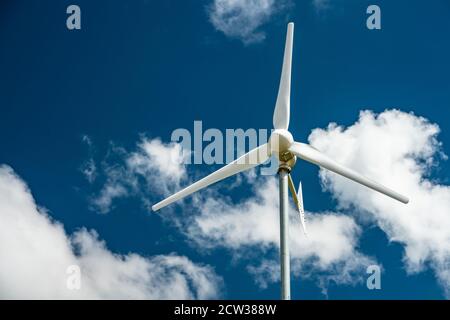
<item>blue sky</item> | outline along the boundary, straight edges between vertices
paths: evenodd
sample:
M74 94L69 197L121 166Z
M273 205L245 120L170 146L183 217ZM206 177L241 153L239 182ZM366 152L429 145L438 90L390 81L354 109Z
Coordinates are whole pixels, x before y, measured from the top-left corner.
M75 1L82 11L82 30L70 31L66 28L66 7L74 1L6 1L0 3L0 124L0 163L11 167L19 180L25 181L37 205L45 207L50 217L62 224L68 237L83 228L96 231L110 253L126 255L132 252L147 258L172 254L186 257L195 265L210 266L221 280L211 279L220 289L209 296L236 299L278 299L280 282L275 280L262 287L248 267L276 259L277 247L263 242L239 243L235 246L220 244L209 233L201 244L177 217L201 217L201 210L190 202L156 214L149 211L144 202L154 203L163 197L158 175L143 176L145 187L134 190L119 179L128 179L123 159L139 151L138 144L158 138L167 144L175 128L193 129L194 120L202 120L204 128L271 128L273 109L277 93L287 22L295 22L290 130L296 139L306 141L314 128L324 128L315 141L325 147L331 138L326 128L332 122L348 127L358 122L360 110L372 110L375 115L393 108L425 118L427 124L419 123L413 118L389 117L372 128L396 128L406 121L405 132L416 125L418 133L409 135L413 156L419 162L435 159L423 172L433 184L446 187L449 183L448 162L442 154L449 154L450 118L447 110L450 102L450 42L450 2L443 0L433 0L425 4L418 1L353 1L331 0L319 7L313 0L282 2L243 20L250 30L222 29L210 21L213 1ZM348 281L320 285L325 273L329 277L343 270L333 267L318 271L309 264L301 264L309 275L292 276L292 295L293 299L443 299L450 283L437 279L439 271L442 278L449 260L447 242L432 241L419 251L423 255L414 273L406 267L413 254L405 259L405 243L420 243L422 239L395 229L393 218L383 218L384 203L366 207L344 193L348 191L331 178L334 187L324 192L317 167L301 162L294 173L294 180L303 182L306 209L318 215L327 211L350 217L360 229L354 250L383 266L382 290L366 289L364 269L356 269ZM255 181L245 176L239 186L227 189L236 179L225 180L209 194L204 193L197 199L224 197L227 204L219 207L234 211L254 196ZM94 202L111 180L129 189L102 213ZM180 173L181 177L167 188L173 190L212 171L208 165L190 165ZM372 3L381 7L382 30L368 30L366 9ZM96 165L96 178L89 182L82 171L90 160ZM448 200L429 208L429 215L439 212L448 218ZM384 140L374 137L372 149L381 148ZM440 134L428 133L433 123L440 127ZM415 154L414 144L425 146ZM364 135L364 127L353 130ZM337 157L340 150L329 148ZM431 143L432 152L427 152L427 143ZM261 253L254 258L249 252ZM347 142L345 133L340 141Z

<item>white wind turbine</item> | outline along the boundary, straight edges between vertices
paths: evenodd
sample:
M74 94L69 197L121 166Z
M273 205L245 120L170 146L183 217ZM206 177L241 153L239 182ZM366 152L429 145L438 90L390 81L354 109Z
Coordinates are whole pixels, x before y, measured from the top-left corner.
M153 211L158 210L201 189L226 178L264 163L273 155L277 157L280 163L278 171L279 178L280 198L280 255L281 277L281 298L285 300L290 299L290 267L288 241L288 188L290 189L299 214L303 229L306 235L301 183L297 194L290 173L294 165L297 157L334 172L363 185L386 195L403 203L408 203L408 198L356 172L337 163L310 145L294 141L292 134L288 131L290 112L291 71L294 25L291 21L288 25L283 64L278 94L273 117L274 130L268 142L256 148L211 174L152 206Z

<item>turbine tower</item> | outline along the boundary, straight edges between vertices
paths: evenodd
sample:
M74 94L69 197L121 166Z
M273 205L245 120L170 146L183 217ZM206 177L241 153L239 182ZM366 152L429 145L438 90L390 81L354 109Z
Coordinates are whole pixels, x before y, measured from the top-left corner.
M349 168L342 166L313 147L307 144L294 141L292 134L288 131L290 114L291 69L292 63L293 37L294 25L291 21L288 25L280 83L273 118L274 130L271 135L268 142L250 151L227 165L152 206L152 210L155 211L210 185L226 178L264 163L273 155L277 157L279 161L278 174L279 178L280 216L280 256L281 278L281 299L290 300L290 264L288 234L289 227L288 206L288 189L290 190L299 215L303 230L306 233L302 192L302 187L300 182L298 194L296 191L290 173L296 161L297 157L343 176L390 197L403 203L408 203L408 198L364 176Z

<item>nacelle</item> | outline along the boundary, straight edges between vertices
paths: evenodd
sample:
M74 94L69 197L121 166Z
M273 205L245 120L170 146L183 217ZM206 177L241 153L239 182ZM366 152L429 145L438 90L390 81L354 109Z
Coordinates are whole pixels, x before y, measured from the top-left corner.
M284 129L276 129L271 135L270 140L270 144L272 152L278 154L286 152L293 143L294 141L292 134L288 131Z

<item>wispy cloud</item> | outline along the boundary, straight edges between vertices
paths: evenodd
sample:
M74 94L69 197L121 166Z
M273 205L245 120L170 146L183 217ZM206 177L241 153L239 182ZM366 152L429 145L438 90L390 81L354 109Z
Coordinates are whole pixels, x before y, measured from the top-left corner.
M93 183L95 180L97 176L97 167L95 161L93 157L94 150L94 146L92 141L90 137L87 135L83 135L82 138L82 142L86 144L88 148L89 157L82 165L80 169L83 174L88 181L89 183Z
M5 299L183 299L197 299L219 298L222 281L209 266L194 263L185 257L173 254L156 256L145 258L136 254L119 255L108 250L105 242L98 239L97 233L83 228L71 235L67 235L62 225L49 217L45 209L37 206L25 182L18 177L10 167L2 165L0 171L0 298ZM67 267L77 265L81 270L81 290L69 290L66 285L68 280Z
M179 188L180 182L186 178L186 172L183 163L184 157L181 146L182 145L171 143L164 144L160 139L150 139L142 136L135 151L129 152L122 148L113 145L109 153L113 160L107 159L103 160L102 172L107 180L98 193L91 198L91 202L92 208L102 213L106 213L112 209L115 199L131 196L140 196L144 201L145 205L147 201L146 197L149 191L158 195L165 195Z
M316 10L318 12L326 10L330 8L330 0L312 0L313 5Z
M362 173L410 196L410 204L404 205L371 191L336 175L322 170L320 174L324 188L330 191L338 201L341 208L349 209L354 208L363 215L370 218L386 233L390 240L401 243L405 247L404 258L408 272L412 273L419 272L428 266L432 267L446 293L450 298L450 186L441 184L429 178L429 174L438 164L439 159L442 155L437 137L440 128L421 117L396 110L389 110L377 115L369 111L361 112L359 119L355 124L345 127L330 124L327 129L315 129L308 139L316 147L340 162L356 169Z
M222 32L228 37L241 40L244 44L249 44L263 41L265 38L265 32L261 30L261 26L268 22L274 15L283 11L290 5L290 1L286 0L214 0L212 4L207 7L210 21L217 30Z

